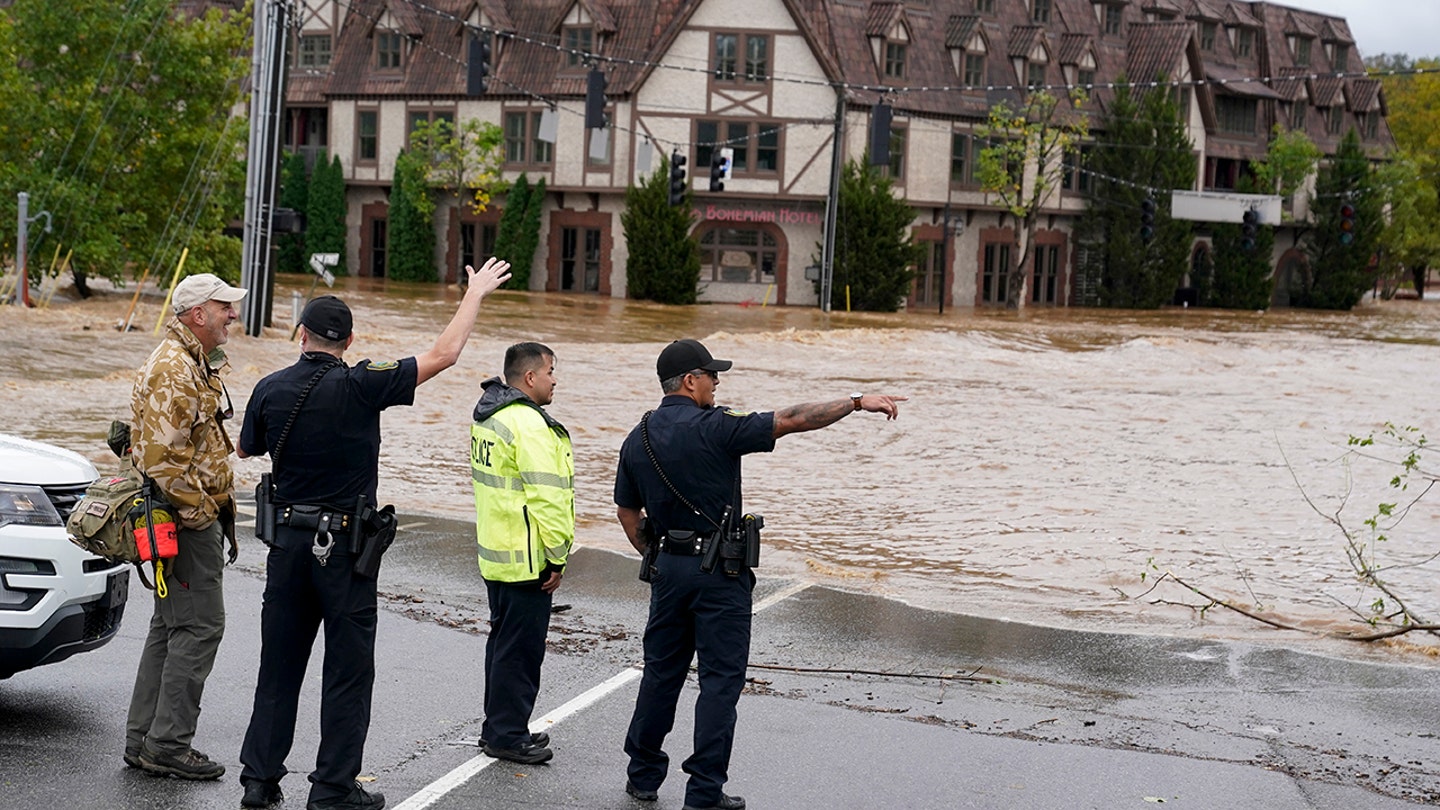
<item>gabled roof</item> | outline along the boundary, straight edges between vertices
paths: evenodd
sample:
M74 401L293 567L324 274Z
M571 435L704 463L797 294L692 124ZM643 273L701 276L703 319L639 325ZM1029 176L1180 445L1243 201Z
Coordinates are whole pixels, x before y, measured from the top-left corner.
M1082 59L1091 48L1093 40L1092 35L1079 33L1066 33L1061 36L1057 60L1061 65L1079 65Z
M1343 93L1344 79L1332 76L1316 76L1310 80L1310 94L1313 105L1325 107L1335 106L1343 103Z
M1009 33L1007 55L1011 57L1028 58L1036 43L1043 42L1045 37L1045 28L1038 25L1019 25L1012 27Z
M1280 94L1249 73L1217 65L1205 64L1205 77L1213 92L1218 94L1243 96L1249 98L1272 99L1283 99Z
M981 19L978 15L953 15L948 18L946 25L945 44L946 48L965 48L968 44Z
M899 2L893 2L889 0L883 0L879 2L872 2L869 7L867 15L865 30L866 35L872 37L885 37L893 28L895 24L903 15L903 4Z
M1293 34L1313 38L1317 36L1317 32L1308 22L1292 13L1288 13L1286 19L1283 30L1285 34L1289 35Z
M1206 0L1191 0L1189 7L1186 11L1187 18L1214 22L1220 22L1224 20L1224 11L1216 7Z
M1233 2L1226 4L1222 20L1226 26L1237 27L1257 28L1262 25L1261 21L1252 15L1248 7Z
M1140 7L1144 11L1158 11L1173 14L1182 14L1186 11L1179 0L1143 0Z
M1272 81L1272 88L1282 100L1292 102L1306 94L1308 79L1312 72L1307 69L1295 67L1281 67L1279 71L1279 80Z
M1354 79L1349 82L1349 91L1348 96L1351 109L1356 112L1373 112L1382 110L1381 97L1381 82L1377 79Z
M1184 60L1187 47L1193 38L1193 25L1184 21L1133 23L1128 31L1125 74L1132 83L1146 83L1156 81L1159 76L1173 78Z
M464 27L464 21L469 20L472 11L478 9L481 17L487 21L492 27L502 31L515 31L515 26L503 4L502 0L469 0L455 16L463 22L456 23L457 27Z
M1320 38L1326 42L1336 42L1346 44L1354 44L1354 40L1350 36L1347 25L1342 21L1334 19L1326 19L1320 29Z

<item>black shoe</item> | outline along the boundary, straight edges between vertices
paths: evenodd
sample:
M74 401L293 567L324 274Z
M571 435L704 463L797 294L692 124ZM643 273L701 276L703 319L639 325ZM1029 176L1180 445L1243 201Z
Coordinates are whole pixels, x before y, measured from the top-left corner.
M245 807L260 808L269 806L283 800L283 793L278 783L256 780L248 781L245 785L241 805Z
M553 758L553 751L549 748L522 743L519 747L508 749L502 749L488 745L483 748L484 753L492 758L502 759L523 764L542 764Z
M126 766L130 768L140 769L143 767L140 760L141 748L131 748L127 747L123 755L123 760Z
M742 797L726 795L722 793L720 801L713 805L705 807L698 807L687 804L683 806L683 810L743 810L746 805L745 801Z
M640 801L651 802L658 800L658 791L654 790L646 790L636 787L632 782L627 779L625 786L625 792L635 799Z
M549 746L550 742L550 736L544 732L531 733L529 739L529 744L536 747L544 748ZM491 744L482 737L478 741L479 747L484 748Z
M357 782L348 795L341 798L322 801L310 801L307 805L307 810L381 810L385 805L385 799L382 793L367 793Z
M145 746L139 755L140 767L149 773L157 775L170 775L184 779L205 781L217 779L225 773L224 766L212 761L205 755L191 748L178 755L172 756L155 752Z

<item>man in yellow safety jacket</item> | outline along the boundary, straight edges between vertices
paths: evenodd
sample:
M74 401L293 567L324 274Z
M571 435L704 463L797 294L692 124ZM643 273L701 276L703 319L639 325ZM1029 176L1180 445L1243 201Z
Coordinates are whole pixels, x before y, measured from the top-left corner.
M575 535L572 449L568 431L542 408L552 402L556 383L554 353L541 343L525 342L510 347L505 354L504 381L497 377L482 382L483 393L474 410L470 454L476 504L479 569L487 588L491 625L484 668L484 718L480 743L488 756L528 764L546 763L553 756L546 733L530 734L528 726L538 692L553 595L560 584Z

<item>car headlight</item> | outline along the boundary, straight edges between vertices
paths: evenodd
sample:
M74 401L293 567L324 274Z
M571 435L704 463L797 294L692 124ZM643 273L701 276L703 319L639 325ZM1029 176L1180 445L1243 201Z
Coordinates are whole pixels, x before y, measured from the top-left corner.
M0 484L0 527L12 524L47 526L59 526L64 525L58 512L43 489L39 487L7 484Z

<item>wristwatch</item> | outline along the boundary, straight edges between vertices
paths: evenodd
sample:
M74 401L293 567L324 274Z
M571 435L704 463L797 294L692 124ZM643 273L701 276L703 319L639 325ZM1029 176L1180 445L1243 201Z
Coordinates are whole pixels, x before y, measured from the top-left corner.
M856 392L850 395L853 405L853 411L859 411L862 409L861 401L864 393Z

